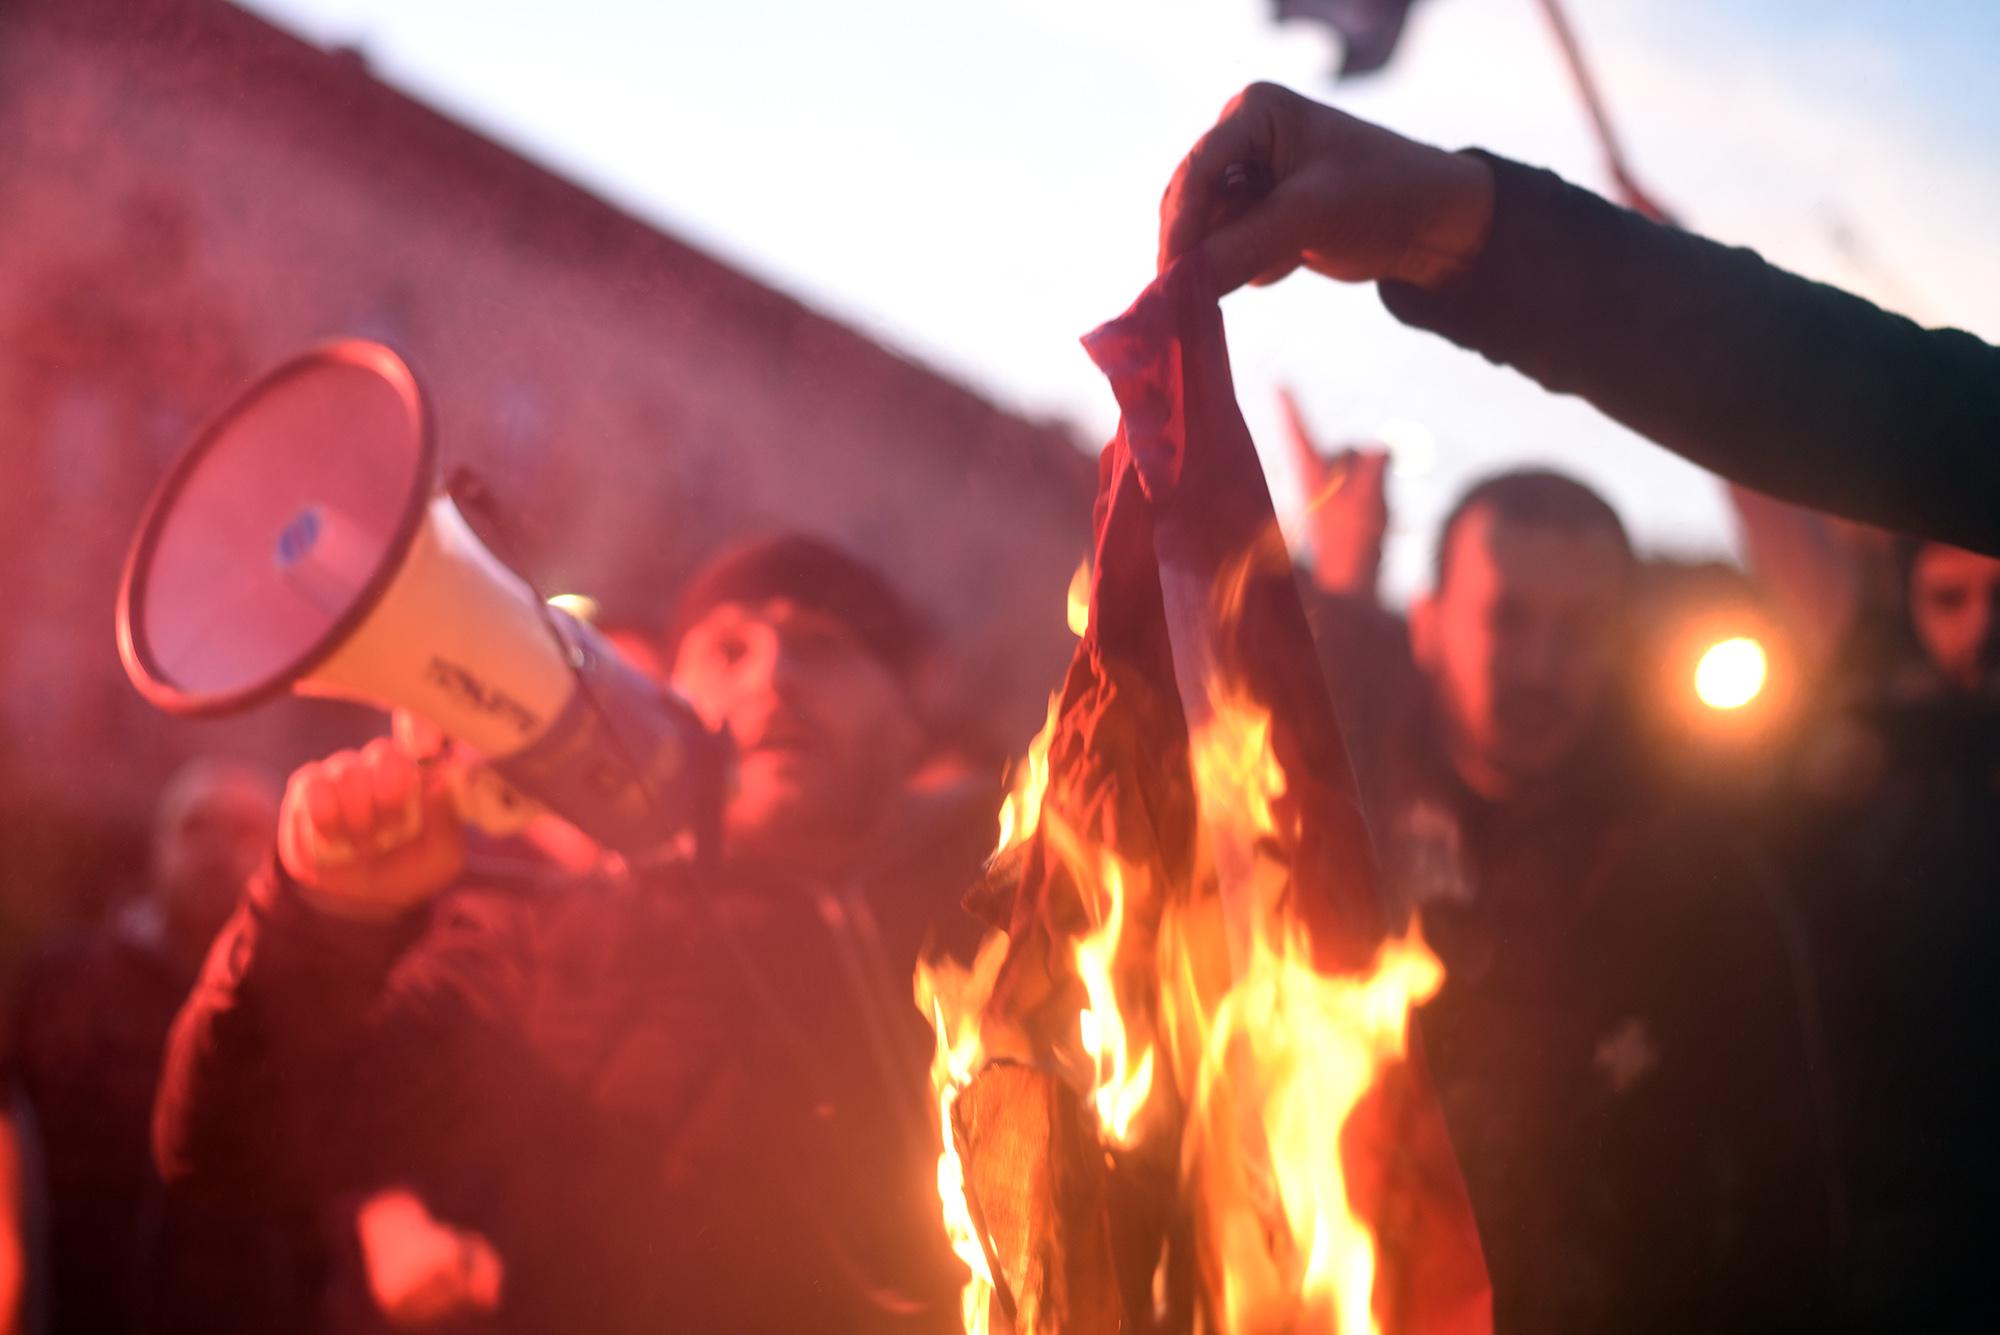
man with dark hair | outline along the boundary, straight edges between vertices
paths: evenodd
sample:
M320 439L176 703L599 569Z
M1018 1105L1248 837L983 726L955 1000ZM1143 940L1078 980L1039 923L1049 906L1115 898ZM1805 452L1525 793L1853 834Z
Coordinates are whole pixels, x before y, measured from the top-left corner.
M1614 723L1613 699L1620 672L1634 560L1623 525L1608 504L1582 484L1550 470L1528 470L1498 474L1472 487L1446 518L1436 549L1434 590L1411 607L1411 637L1416 661L1431 681L1445 744L1462 779L1488 798L1505 799L1560 775L1597 732Z
M1432 556L1433 578L1439 586L1444 582L1445 564L1458 531L1476 511L1490 511L1492 517L1511 522L1576 533L1594 529L1611 538L1630 560L1631 546L1624 524L1610 504L1586 485L1562 473L1546 468L1528 468L1493 474L1477 482L1462 495L1443 520Z
M918 619L874 572L822 542L795 536L749 545L714 561L686 590L667 637L673 685L737 753L722 850L712 865L681 860L576 884L475 888L463 833L437 781L385 739L295 773L280 821L279 864L250 890L174 1035L157 1122L157 1150L170 1177L234 1181L249 1190L311 1200L364 1199L355 1263L383 1320L407 1327L454 1318L505 1331L936 1330L955 1322L957 1276L938 1221L925 1078L930 1039L907 990L920 941L932 924L949 923L991 837L991 804L926 812L904 795L923 740L913 687L928 648ZM415 833L380 844L415 802L422 812Z
M1616 512L1584 485L1551 471L1507 472L1476 485L1450 515L1438 544L1435 587L1412 604L1403 693L1383 689L1396 670L1349 656L1356 611L1336 598L1321 601L1315 621L1392 895L1414 913L1447 969L1442 994L1422 1014L1423 1035L1488 1253L1498 1329L1647 1331L1809 1327L1823 1283L1827 1199L1796 938L1770 873L1724 826L1647 785L1621 714L1636 561Z
M814 539L794 536L738 549L707 566L686 589L667 628L672 680L714 729L727 731L738 745L734 792L725 814L731 859L779 870L836 870L886 838L882 824L895 809L883 796L896 793L919 761L924 736L915 708L924 647L922 631L902 600L873 572ZM851 643L866 653L842 653Z

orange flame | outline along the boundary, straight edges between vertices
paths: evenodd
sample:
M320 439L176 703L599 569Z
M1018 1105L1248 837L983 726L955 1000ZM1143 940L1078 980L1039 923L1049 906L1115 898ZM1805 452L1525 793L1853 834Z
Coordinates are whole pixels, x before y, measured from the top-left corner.
M1008 935L995 931L983 939L973 965L969 970L948 959L919 962L915 978L916 1005L932 1022L936 1041L930 1076L937 1101L941 1140L936 1179L946 1232L954 1252L967 1267L968 1278L961 1291L961 1318L966 1335L987 1335L994 1278L969 1206L963 1166L953 1133L952 1108L960 1092L971 1083L985 1062L979 1021L1006 953Z
M1067 589L1067 623L1073 635L1081 638L1088 630L1090 614L1089 600L1091 577L1090 561L1086 556L1079 564L1072 576Z
M1212 944L1203 960L1184 924L1171 935L1177 957L1163 962L1165 1025L1182 1030L1184 1096L1190 1109L1182 1143L1183 1168L1205 1233L1212 1306L1227 1333L1325 1329L1344 1335L1380 1335L1373 1309L1377 1256L1373 1230L1355 1208L1340 1149L1348 1119L1388 1067L1406 1056L1410 1012L1440 990L1444 969L1416 932L1381 945L1367 973L1343 976L1320 972L1304 925L1287 909L1290 875L1280 859L1275 803L1285 792L1285 775L1270 747L1272 727L1267 709L1217 688L1212 691L1213 714L1193 740L1191 760L1202 817L1205 858L1216 876L1234 879L1238 903L1249 910L1247 958L1233 960L1226 975Z
M1406 1058L1410 1013L1440 989L1444 970L1416 931L1382 944L1366 972L1335 976L1319 970L1307 931L1295 912L1279 812L1287 778L1272 749L1272 718L1263 706L1212 681L1210 714L1191 738L1191 772L1200 811L1201 849L1193 892L1160 908L1149 870L1088 842L1044 806L1059 701L1055 698L1001 811L1000 853L1037 833L1074 879L1090 926L1071 943L1070 959L1081 993L1075 1032L1084 1062L1050 1051L1041 1058L1082 1086L1106 1145L1129 1149L1156 1136L1178 1135L1183 1196L1194 1212L1206 1323L1218 1335L1314 1330L1341 1335L1382 1335L1375 1307L1378 1241L1357 1202L1341 1156L1347 1122L1389 1068ZM966 1201L964 1172L951 1133L951 1105L986 1060L979 1027L1008 938L994 932L971 971L920 965L917 998L938 1034L933 1076L944 1135L937 1179L949 1236L971 1274L962 1296L966 1332L987 1332L993 1279ZM1263 544L1216 585L1217 612L1226 623L1240 614L1255 561L1284 559L1280 543ZM1186 1113L1178 1129L1147 1113L1162 1072ZM1156 921L1155 975L1127 934L1136 923Z
M1084 892L1103 901L1098 925L1075 942L1076 976L1082 981L1087 1002L1075 1018L1078 1037L1094 1068L1089 1102L1098 1114L1098 1125L1110 1143L1126 1149L1132 1145L1134 1125L1152 1092L1152 1045L1148 1043L1134 1060L1125 1012L1118 1004L1118 949L1126 917L1126 868L1113 853L1101 853L1095 885L1084 885Z
M1043 802L1050 779L1049 751L1058 723L1060 691L1050 696L1044 727L1030 742L1025 759L1016 769L1013 788L1003 801L999 816L999 836L994 856L1030 839L1038 826Z
M1409 937L1384 943L1366 975L1326 976L1313 967L1310 943L1296 930L1280 941L1258 940L1250 966L1197 1025L1203 1030L1201 1056L1183 1146L1183 1164L1204 1232L1212 1299L1224 1332L1326 1330L1345 1335L1380 1335L1373 1307L1377 1263L1374 1229L1356 1210L1340 1152L1346 1122L1387 1066L1406 1055L1409 1013L1441 987L1443 969L1413 930Z

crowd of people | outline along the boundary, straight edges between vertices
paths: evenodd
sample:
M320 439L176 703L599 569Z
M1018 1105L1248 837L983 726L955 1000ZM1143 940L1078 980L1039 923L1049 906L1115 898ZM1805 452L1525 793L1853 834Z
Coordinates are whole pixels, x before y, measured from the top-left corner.
M1163 203L1161 264L1206 263L1221 290L1300 268L1380 285L1391 312L1525 371L1751 487L1917 536L1848 544L1852 597L1801 641L1802 703L1762 745L1757 785L1660 758L1676 736L1644 724L1649 570L1613 507L1579 480L1540 468L1502 471L1468 490L1439 530L1430 587L1400 614L1375 595L1386 509L1380 456L1354 455L1299 577L1394 909L1418 915L1447 980L1418 1021L1485 1248L1500 1332L1988 1328L2000 1305L1983 1291L1982 1220L2000 1171L1985 1124L2000 828L2000 353L1964 333L1930 331L1492 156L1433 151L1275 88L1255 87L1184 162ZM917 702L934 647L919 616L881 575L824 542L791 534L719 554L678 594L674 616L631 646L737 755L719 846L698 857L611 858L555 823L500 841L465 831L419 726L272 778L215 760L186 769L161 796L150 885L79 942L48 951L7 1009L0 1325L48 1332L953 1330L961 1274L938 1223L927 1025L909 1002L918 952L967 949L980 926L958 907L992 845L1001 776L942 764ZM1815 603L1794 581L1765 591L1771 609ZM1261 165L1268 190L1229 187L1240 163Z
M1551 471L1520 470L1489 477L1462 497L1438 537L1433 587L1393 619L1362 589L1320 586L1313 604L1319 646L1348 730L1384 869L1397 903L1418 913L1449 981L1421 1021L1493 1269L1501 1329L1893 1328L1919 1312L1938 1329L1968 1328L1989 1307L1968 1252L1994 1159L1977 1126L1984 1056L1973 1039L1995 1019L1987 897L2000 847L2000 701L1990 679L2000 660L1999 560L1937 545L1904 544L1905 595L1854 624L1789 727L1760 737L1756 782L1711 769L1737 759L1644 726L1658 702L1642 624L1653 612L1618 515L1580 482ZM1357 540L1338 518L1317 527L1328 545Z

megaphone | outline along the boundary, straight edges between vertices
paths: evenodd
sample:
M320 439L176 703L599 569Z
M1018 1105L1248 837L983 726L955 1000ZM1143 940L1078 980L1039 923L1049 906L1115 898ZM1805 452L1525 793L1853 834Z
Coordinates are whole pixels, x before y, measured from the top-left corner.
M479 752L503 780L616 852L641 857L713 828L722 790L723 748L684 701L625 664L589 625L546 603L477 539L450 498L439 491L432 422L426 400L409 366L386 346L352 338L324 345L271 371L203 429L178 459L149 502L127 557L117 605L118 649L131 680L151 703L172 714L225 714L288 692L408 709Z

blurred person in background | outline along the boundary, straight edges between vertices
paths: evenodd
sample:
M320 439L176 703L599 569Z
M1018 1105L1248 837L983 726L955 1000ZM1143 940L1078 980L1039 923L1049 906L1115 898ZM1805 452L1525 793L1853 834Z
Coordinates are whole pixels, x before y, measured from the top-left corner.
M2000 697L2000 558L1938 543L1923 543L1912 546L1908 558L1908 597L1911 628L1937 681L1936 690L1964 699Z
M33 1245L16 1112L10 1107L0 1104L0 1335L38 1335L42 1325L30 1318L29 1264ZM11 1085L11 1078L0 1070L0 1089Z
M2000 794L2000 560L1944 544L1905 540L1897 551L1905 598L1888 626L1860 629L1833 673L1797 758L1783 848L1824 969L1846 1173L1855 1212L1854 1248L1843 1270L1843 1314L1847 1328L1872 1331L1915 1323L1940 1331L1991 1329L2000 1307L1987 1285L1986 1223L2000 1186L2000 1155L1991 1132L1991 1090L2000 1084Z
M156 1147L170 1180L230 1184L253 1200L366 1198L358 1229L368 1287L391 1327L519 1331L942 1330L956 1328L959 1274L939 1224L927 1089L931 1036L910 1002L910 976L926 935L976 934L956 905L993 840L991 804L947 810L905 797L926 746L915 690L929 651L916 615L877 574L816 539L786 536L719 557L685 589L664 646L674 687L737 752L720 858L499 891L464 873L464 833L435 785L389 740L300 769L287 791L276 867L252 886L175 1031L161 1095ZM412 801L423 813L416 834L382 852L375 836L400 827Z
M149 1122L168 1029L194 982L206 950L271 847L278 795L273 776L245 763L205 758L188 763L171 778L158 801L152 832L150 880L143 893L117 907L102 926L75 940L57 943L32 964L13 1006L11 1064L33 1119L46 1214L49 1330L94 1333L207 1329L278 1330L289 1263L279 1220L225 1216L195 1194L166 1194L149 1156ZM210 1309L191 1324L181 1317L190 1303Z
M1443 992L1419 1016L1427 1050L1487 1249L1499 1330L1811 1329L1820 1315L1833 1222L1823 1103L1813 1082L1816 1038L1801 938L1770 866L1730 824L1654 783L1625 714L1637 565L1619 517L1588 487L1555 472L1523 469L1480 481L1454 507L1437 542L1434 587L1411 606L1407 639L1386 662L1373 607L1339 595L1314 599L1315 632L1354 757L1389 891L1420 923L1447 970Z

